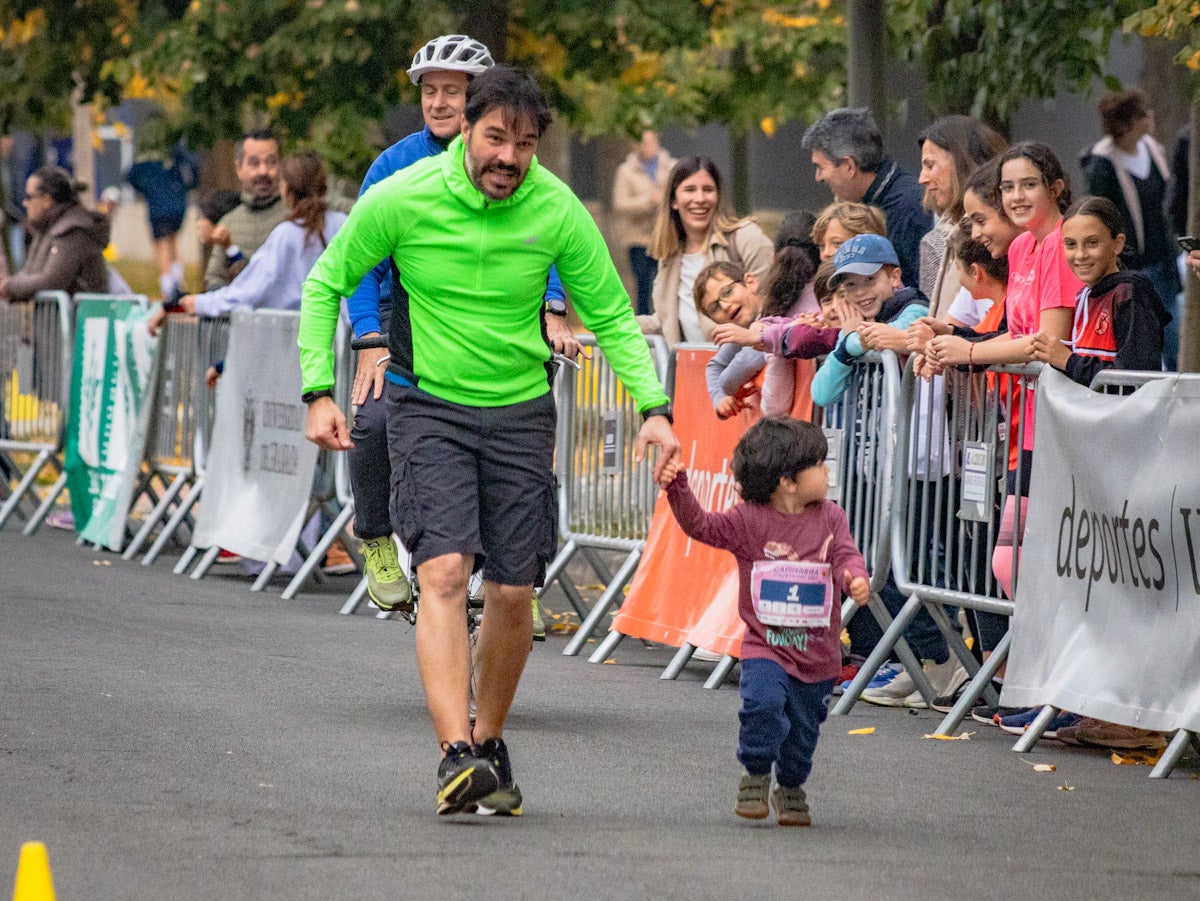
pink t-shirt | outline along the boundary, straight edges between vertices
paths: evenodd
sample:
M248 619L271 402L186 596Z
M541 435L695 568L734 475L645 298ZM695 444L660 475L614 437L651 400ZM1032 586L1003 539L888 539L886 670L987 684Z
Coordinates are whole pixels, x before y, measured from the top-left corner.
M1008 331L1014 338L1035 334L1038 330L1042 310L1057 308L1074 308L1077 296L1083 285L1068 266L1064 249L1060 222L1038 245L1031 232L1025 231L1013 241L1008 250L1009 272L1006 308Z
M1083 284L1069 268L1066 258L1060 221L1039 245L1031 232L1025 231L1013 241L1008 250L1009 272L1006 312L1008 333L1014 337L1025 337L1039 332L1041 312L1048 309L1061 308L1073 309ZM1022 447L1030 452L1033 447L1034 411L1034 393L1031 388L1026 395L1026 416L1022 431Z

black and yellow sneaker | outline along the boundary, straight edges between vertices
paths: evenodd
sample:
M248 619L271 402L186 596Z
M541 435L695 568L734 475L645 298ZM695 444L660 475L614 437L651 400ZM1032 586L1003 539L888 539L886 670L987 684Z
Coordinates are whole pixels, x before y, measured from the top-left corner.
M485 740L476 750L477 755L486 759L490 762L498 777L498 786L496 790L479 801L477 811L480 815L521 816L523 812L523 801L521 792L513 778L511 764L506 746L502 739L494 738Z
M499 785L497 773L491 761L477 752L467 742L457 742L452 744L442 743L444 755L438 767L437 814L442 815L474 812L479 801L496 791Z

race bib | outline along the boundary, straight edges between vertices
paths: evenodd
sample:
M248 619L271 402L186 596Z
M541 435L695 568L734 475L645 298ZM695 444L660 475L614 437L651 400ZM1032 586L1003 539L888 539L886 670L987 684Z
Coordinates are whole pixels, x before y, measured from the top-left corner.
M830 626L833 601L833 589L830 564L823 563L777 560L756 561L752 568L751 594L755 613L761 623L768 626L791 628L821 628Z

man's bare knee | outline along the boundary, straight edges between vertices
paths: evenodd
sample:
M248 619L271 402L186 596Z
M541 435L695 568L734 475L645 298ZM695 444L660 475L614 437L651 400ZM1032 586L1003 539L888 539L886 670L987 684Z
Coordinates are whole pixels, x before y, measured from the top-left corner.
M417 567L418 576L423 600L432 600L444 602L454 602L460 600L465 603L471 564L468 557L458 554L446 554L424 562Z

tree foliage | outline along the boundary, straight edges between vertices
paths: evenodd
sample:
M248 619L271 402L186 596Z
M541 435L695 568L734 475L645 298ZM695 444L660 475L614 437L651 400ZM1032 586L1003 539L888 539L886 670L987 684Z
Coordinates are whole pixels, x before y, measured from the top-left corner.
M1111 82L1104 71L1110 40L1125 18L1141 4L1128 0L943 0L893 0L890 23L897 52L922 65L928 82L928 102L935 115L958 113L972 114L1003 130L1023 100L1050 97L1063 88L1084 92L1097 78Z
M1125 31L1135 31L1145 37L1161 37L1180 41L1183 45L1175 57L1176 62L1185 66L1192 72L1200 72L1200 4L1194 0L1158 0L1147 8L1134 12L1125 19L1124 25Z

